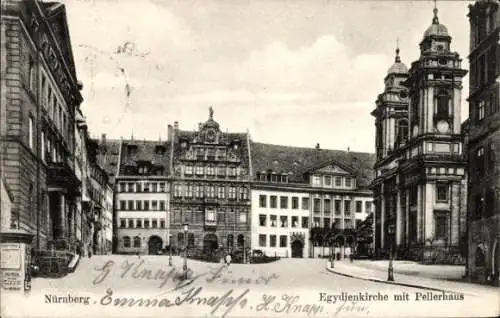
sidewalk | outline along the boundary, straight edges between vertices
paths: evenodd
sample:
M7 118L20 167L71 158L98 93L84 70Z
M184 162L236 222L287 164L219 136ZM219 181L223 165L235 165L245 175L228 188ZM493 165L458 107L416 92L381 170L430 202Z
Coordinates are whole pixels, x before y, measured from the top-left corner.
M388 273L388 260L381 261L359 260L352 263L346 260L334 262L334 268L331 268L328 260L327 265L327 270L333 273L345 276L377 282L438 291L453 292L459 292L475 296L479 296L487 294L497 293L500 298L500 291L499 287L481 285L463 282L452 281L449 279L460 279L463 275L465 271L464 266L430 265L424 265L412 262L398 261L393 261L394 277L394 282L387 281Z

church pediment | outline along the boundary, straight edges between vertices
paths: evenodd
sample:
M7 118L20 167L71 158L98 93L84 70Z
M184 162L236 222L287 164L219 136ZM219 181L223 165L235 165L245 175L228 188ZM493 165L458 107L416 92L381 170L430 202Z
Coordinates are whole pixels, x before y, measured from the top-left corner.
M329 163L312 170L313 173L328 174L343 174L348 175L353 173L346 168L345 168L335 163Z

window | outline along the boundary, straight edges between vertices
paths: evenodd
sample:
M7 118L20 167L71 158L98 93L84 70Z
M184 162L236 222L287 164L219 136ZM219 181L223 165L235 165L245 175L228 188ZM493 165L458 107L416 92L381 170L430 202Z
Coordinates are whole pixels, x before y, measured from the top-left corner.
M224 186L219 186L218 189L218 198L224 199L225 197L225 190Z
M449 117L449 97L447 92L442 90L441 90L437 96L436 97L436 104L437 102L436 109L436 119L439 120L444 119L448 119Z
M319 198L315 198L313 201L313 211L316 212L320 212L320 208L321 202Z
M341 209L342 201L338 199L337 198L334 202L334 206L335 214L341 214Z
M41 157L43 161L46 161L46 154L45 139L45 135L44 131L41 131Z
M135 190L134 183L128 183L127 186L128 187L127 191L130 192L134 192Z
M207 169L207 175L210 176L214 176L215 174L215 167L211 166L208 166Z
M335 186L337 187L341 187L342 185L342 177L338 176L336 176L335 179Z
M179 247L183 247L185 245L184 238L184 234L181 232L179 232L177 236L177 239Z
M120 228L125 228L126 226L126 220L124 219L120 219Z
M196 185L194 186L195 194L196 198L203 198L203 189L201 185Z
M331 226L330 221L331 223L330 219L331 218L324 218L323 223L324 221L324 227L326 228L330 228L330 224Z
M302 197L302 209L306 210L309 209L309 198L305 197Z
M119 192L125 192L126 190L125 191L125 186L126 184L122 182L118 184L119 190Z
M314 217L313 222L313 226L316 227L320 227L320 218L318 217Z
M126 210L126 201L124 200L120 200L120 210Z
M372 202L370 201L365 201L365 212L367 213L371 213L372 211Z
M191 184L187 184L186 187L186 197L188 198L192 198L193 196L193 185Z
M262 247L266 247L266 236L267 235L261 234L259 236L259 246Z
M199 175L203 175L204 173L204 167L202 166L196 166L196 174Z
M439 240L446 240L447 238L448 219L447 215L443 213L440 213L435 216L435 238Z
M142 190L142 184L138 182L136 184L136 192L141 192Z
M35 93L36 87L36 70L35 66L31 60L30 62L29 77L28 81L29 85L29 88L32 93Z
M164 200L160 200L159 203L159 209L160 211L164 211L165 209L165 202Z
M486 193L485 200L485 207L484 216L487 218L493 216L495 211L495 193L492 189L488 189Z
M351 211L351 201L349 200L345 200L344 203L344 211L346 215L349 215Z
M239 190L239 199L242 200L247 200L248 198L248 193L247 188L243 187L240 187Z
M151 208L153 211L157 211L158 209L158 201L156 200L152 200L151 203Z
M125 248L129 248L131 243L131 241L130 237L126 236L124 237L123 238L123 247Z
M287 227L288 227L288 216L280 216L280 227L284 228Z
M283 209L287 209L288 207L288 197L284 196L280 196L280 208Z
M287 236L285 235L280 235L280 247L287 247Z
M401 144L405 143L408 138L409 129L407 120L400 120L398 123L398 132L397 141L400 145Z
M361 213L362 211L362 201L357 200L356 202L355 200L355 209L356 213Z
M236 199L236 187L229 187L229 193L228 198L230 199L234 199L232 200Z
M160 220L160 228L163 228L161 229L165 228L165 224L166 226L165 221L166 220Z
M215 216L215 211L213 210L207 210L206 213L206 221L210 222L214 222L216 221Z
M298 216L292 216L292 228L297 228L299 225Z
M266 226L266 215L260 214L259 217L259 225L262 226Z
M436 186L436 200L439 202L448 202L449 198L449 184L445 183L437 183Z
M193 248L195 245L195 240L194 233L188 233L188 239L187 237L188 242L188 244L187 242L189 248Z
M136 227L138 228L142 228L142 220L141 219L137 219L136 222Z
M33 151L34 149L34 121L32 116L30 115L29 114L28 121L28 138L29 146Z
M154 192L158 192L158 184L156 183L151 183L151 191Z
M275 215L270 215L270 224L271 222L270 226L273 227L277 227L277 216Z
M484 101L480 101L478 104L478 116L477 114L478 121L482 120L485 116L485 103Z
M150 204L149 200L144 200L144 210L147 211L149 210L149 202Z
M345 186L349 188L352 187L352 178L347 177L346 179L345 177Z
M313 186L320 186L321 184L321 177L319 176L314 175L312 180Z
M302 228L308 228L309 226L309 217L302 217Z
M268 207L267 206L267 196L265 195L259 195L259 207L264 208Z
M273 208L277 208L277 196L270 196L270 207Z
M329 199L324 199L324 212L325 214L329 214L331 211L331 200Z
M184 174L187 175L192 175L193 173L193 166L191 165L186 165L185 168Z
M234 238L232 234L228 234L227 239L227 246L230 248L232 248L234 244Z
M297 197L292 197L292 209L298 209L299 207L299 198Z
M159 192L165 192L166 190L165 184L166 183L162 182L160 183L159 184Z
M332 177L330 176L325 176L324 179L324 185L330 187L332 184Z
M128 206L128 210L134 210L134 201L132 200L128 200L127 202Z
M270 247L276 247L277 240L276 235L270 235Z
M210 198L214 198L215 196L215 187L213 186L207 186L206 189L206 197Z
M245 212L241 212L240 214L239 212L239 222L242 223L246 223L247 221L247 214Z
M152 222L152 228L157 228L158 227L158 223L156 219L153 219Z
M142 210L142 202L141 200L137 200L135 201L136 209L137 210Z
M482 176L484 171L484 149L485 148L481 147L477 149L476 154L476 171L479 176Z
M132 219L128 219L128 228L134 228L134 220Z

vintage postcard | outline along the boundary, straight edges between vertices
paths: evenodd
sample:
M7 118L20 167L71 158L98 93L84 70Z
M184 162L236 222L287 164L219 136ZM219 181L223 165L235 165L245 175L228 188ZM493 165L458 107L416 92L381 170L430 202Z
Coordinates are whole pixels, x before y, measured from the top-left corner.
M3 0L0 5L0 210L0 317L494 317L500 314L500 0L453 1L269 0Z

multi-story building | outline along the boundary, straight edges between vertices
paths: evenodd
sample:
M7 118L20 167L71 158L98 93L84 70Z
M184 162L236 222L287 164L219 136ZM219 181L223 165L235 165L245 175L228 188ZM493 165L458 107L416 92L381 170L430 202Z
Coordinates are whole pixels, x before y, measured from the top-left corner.
M469 6L470 31L470 79L468 131L468 173L469 177L468 194L468 274L474 280L499 284L500 260L500 208L498 204L499 197L500 179L499 161L500 155L500 86L499 82L500 64L500 44L499 40L500 26L499 0L483 0Z
M398 56L386 79L386 88L377 101L377 109L372 113L376 118L377 161L375 165L376 177L372 185L375 199L375 248L377 253L388 255L391 251L401 258L408 258L429 262L460 262L460 243L465 237L465 164L462 146L460 107L462 79L468 71L461 68L461 60L458 53L451 51L451 38L446 27L439 23L436 7L431 26L425 31L423 39L420 43L420 58L412 64L408 74Z
M81 86L77 80L66 18L65 6L57 2L23 1L6 0L2 2L0 33L1 43L0 66L1 89L0 104L1 165L2 175L13 197L10 228L18 228L35 235L33 242L34 247L41 250L48 249L48 244L67 251L76 240L75 221L76 199L79 195L80 182L74 173L75 121L75 111L83 100L80 91Z
M115 177L115 216L117 224L116 233L116 253L125 253L157 254L170 244L169 225L170 220L169 205L169 186L168 179L170 163L170 147L167 142L153 141L124 140L120 143L119 152L119 168Z
M221 130L219 125L213 118L213 111L210 107L209 119L205 122L199 124L198 130L192 131L186 131L180 130L177 122L168 127L168 140L170 147L170 156L169 161L171 174L170 229L172 236L172 246L183 249L186 245L190 248L198 247L208 253L212 253L218 250L232 251L236 249L243 249L250 241L250 146L248 133L226 133ZM184 225L188 225L186 238Z
M371 154L322 149L318 146L314 148L303 148L273 145L251 142L251 164L253 173L252 192L252 249L261 250L269 256L294 257L315 257L329 254L334 241L314 240L311 236L311 230L315 228L327 229L324 233L336 233L339 245L344 246L354 242L354 237L346 238L348 229L352 229L371 212L372 193L367 187L371 178L371 169L374 159Z
M0 195L0 207L1 213L0 218L0 231L6 231L10 229L12 203L13 199L12 195L7 187L5 180L2 177L0 180L1 184Z

